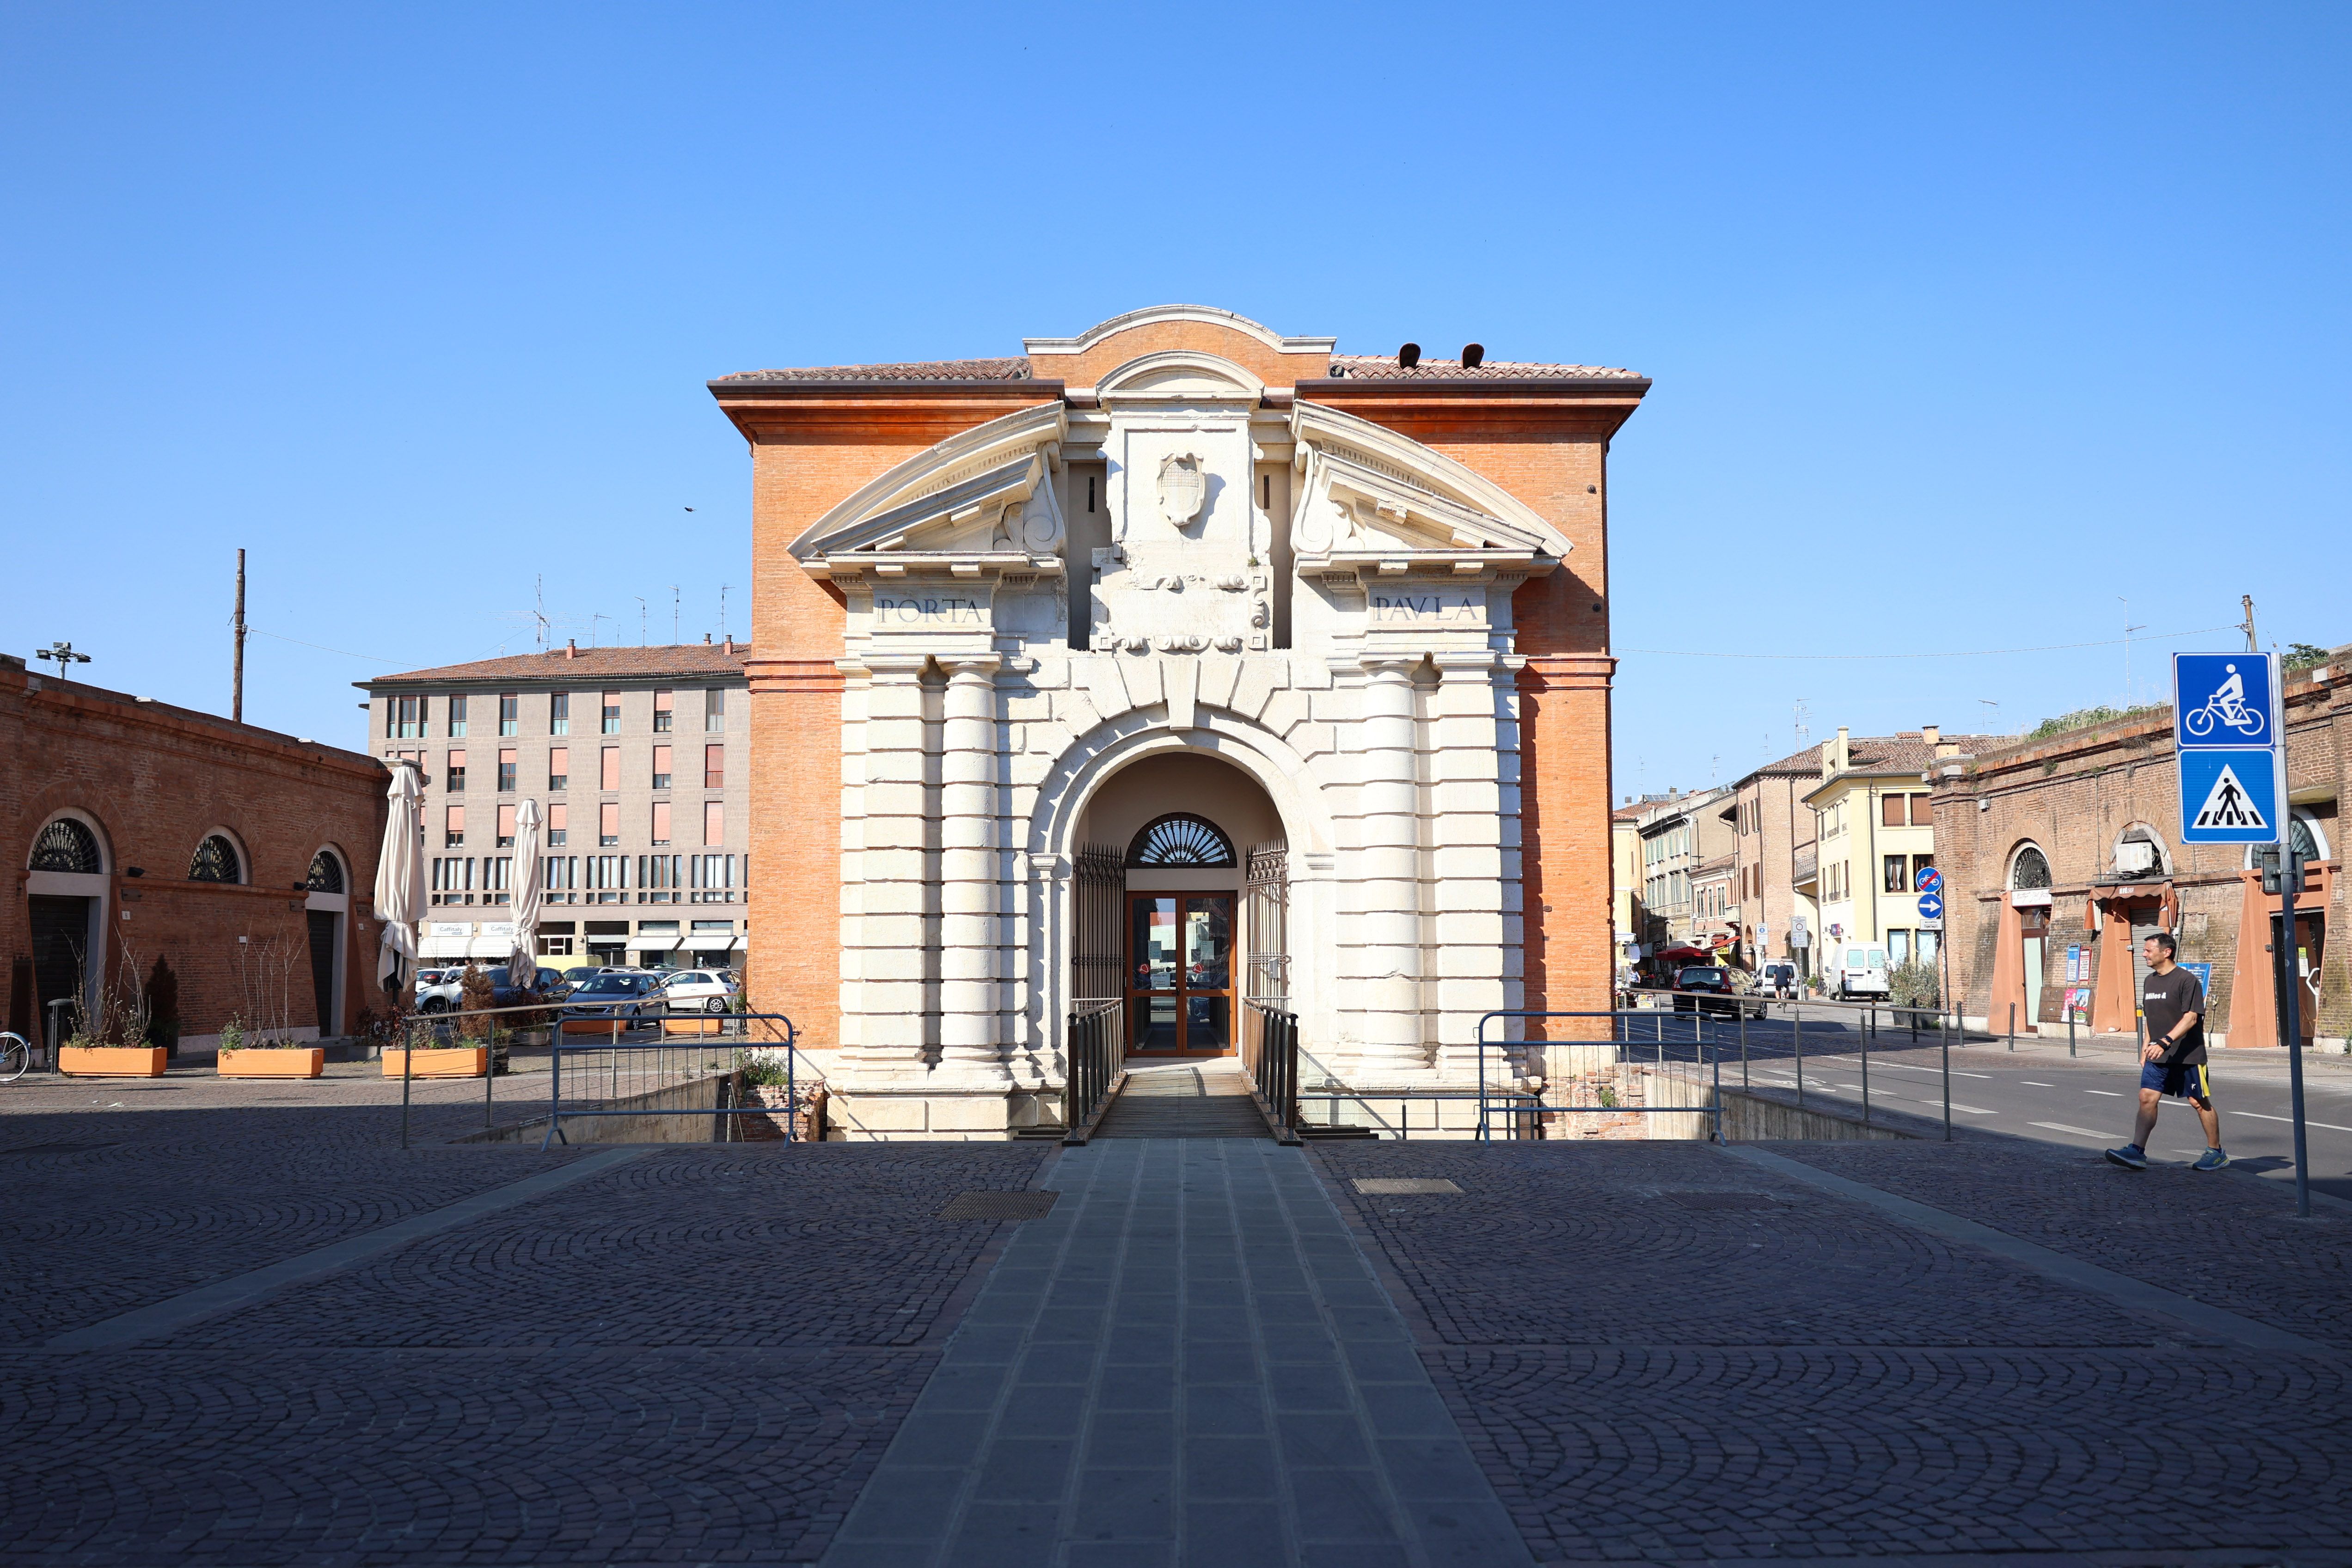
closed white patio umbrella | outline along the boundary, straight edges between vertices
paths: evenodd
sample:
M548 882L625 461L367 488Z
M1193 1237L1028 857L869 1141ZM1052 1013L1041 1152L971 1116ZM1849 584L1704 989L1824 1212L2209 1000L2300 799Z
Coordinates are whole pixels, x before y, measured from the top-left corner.
M404 761L394 763L387 794L390 803L373 894L374 913L383 925L378 971L380 984L392 990L403 980L403 961L413 967L418 955L418 929L427 912L421 820L421 782L416 767Z
M520 877L514 889L512 949L509 963L509 982L520 985L536 972L535 931L543 902L542 870L540 850L541 811L535 800L525 797L519 806L513 848Z

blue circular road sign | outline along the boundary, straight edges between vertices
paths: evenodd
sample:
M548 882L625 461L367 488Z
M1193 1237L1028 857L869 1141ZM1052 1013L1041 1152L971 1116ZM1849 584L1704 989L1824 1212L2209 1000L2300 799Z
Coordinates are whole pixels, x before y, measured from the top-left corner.
M1929 892L1921 895L1918 900L1918 911L1921 918L1927 920L1940 920L1944 910L1943 901L1938 893Z
M1917 871L1915 880L1916 889L1920 893L1932 895L1939 894L1943 884L1940 871L1933 867L1924 867Z

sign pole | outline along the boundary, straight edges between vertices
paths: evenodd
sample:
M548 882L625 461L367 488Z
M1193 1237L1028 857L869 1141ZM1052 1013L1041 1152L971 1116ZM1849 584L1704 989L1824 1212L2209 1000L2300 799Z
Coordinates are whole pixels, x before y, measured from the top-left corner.
M2301 863L2292 849L2291 817L2282 826L2282 947L2275 972L2281 975L2284 1022L2289 1055L2297 1216L2310 1218L2304 1086L2298 1010L2300 983L2294 905L2302 874Z

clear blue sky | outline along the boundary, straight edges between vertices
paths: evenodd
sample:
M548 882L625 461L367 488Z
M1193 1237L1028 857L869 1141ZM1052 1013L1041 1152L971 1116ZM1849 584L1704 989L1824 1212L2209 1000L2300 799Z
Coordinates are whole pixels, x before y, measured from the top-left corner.
M530 647L534 577L567 635L667 635L677 584L685 636L746 624L748 463L701 383L751 366L1003 353L1150 302L1205 301L1363 353L1483 341L1495 357L1629 364L1658 383L1614 449L1618 793L1725 779L1788 749L1798 699L1820 733L1916 726L2011 728L2126 693L2121 646L1969 659L1888 659L1893 653L2102 642L2137 624L2133 679L2152 696L2170 633L2228 625L2252 591L2265 639L2347 640L2347 212L2352 11L2327 5L1410 7L100 6L1 8L0 504L11 571L0 647L21 654L61 637L98 655L89 679L225 711L232 552L251 551L250 719L322 740L362 743L353 678ZM1874 656L1848 661L1685 658L1636 650Z

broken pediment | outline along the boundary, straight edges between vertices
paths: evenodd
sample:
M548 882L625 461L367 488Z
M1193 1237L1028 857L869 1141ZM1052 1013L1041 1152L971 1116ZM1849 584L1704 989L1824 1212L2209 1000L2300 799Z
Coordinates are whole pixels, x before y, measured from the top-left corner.
M1570 551L1570 542L1531 508L1465 467L1403 436L1337 410L1302 403L1294 413L1295 463L1301 471L1298 504L1293 512L1291 543L1303 573L1383 559L1406 558L1418 567L1475 571L1485 567L1548 570Z
M999 557L1044 564L1043 557L1059 555L1067 532L1050 477L1067 424L1060 405L1049 405L990 421L900 463L826 512L792 545L791 552L814 575L835 575L887 561L924 557Z

